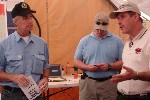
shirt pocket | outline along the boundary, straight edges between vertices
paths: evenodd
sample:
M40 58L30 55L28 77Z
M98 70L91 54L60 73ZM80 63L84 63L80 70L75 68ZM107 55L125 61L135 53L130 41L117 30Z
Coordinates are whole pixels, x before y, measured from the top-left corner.
M44 55L34 54L33 55L33 64L32 73L37 74L43 74L43 69L44 71L43 67L44 69L45 56Z
M20 55L16 54L8 54L6 57L7 63L7 67L6 65L5 71L9 73L15 73L20 74L24 72L23 69L23 64L22 57L23 59L22 55L18 54Z

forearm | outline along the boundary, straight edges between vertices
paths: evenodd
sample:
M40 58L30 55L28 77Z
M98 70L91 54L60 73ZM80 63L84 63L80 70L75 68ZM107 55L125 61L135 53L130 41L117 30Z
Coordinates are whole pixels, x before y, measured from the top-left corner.
M111 67L112 66L111 70L121 70L122 68L123 63L121 59L120 61L118 61L114 63L110 63Z
M87 70L87 65L85 64L80 60L74 60L75 67L77 67L79 69L83 70Z
M51 69L47 68L45 69L44 69L43 73L42 78L46 77L47 79L49 76L50 70Z
M150 71L146 71L148 72L138 72L138 76L136 76L138 80L146 81L150 81Z
M5 72L1 70L0 71L0 81L12 81L13 80L13 76L16 74L10 74Z

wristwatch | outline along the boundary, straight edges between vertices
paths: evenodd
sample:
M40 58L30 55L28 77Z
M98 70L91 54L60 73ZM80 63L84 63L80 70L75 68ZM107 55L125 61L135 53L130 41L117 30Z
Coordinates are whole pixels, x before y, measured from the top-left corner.
M47 78L48 80L49 77L44 75L43 78Z
M108 63L108 70L111 70L112 66Z
M139 72L135 72L136 75L135 78L132 79L136 80L140 80L140 77Z

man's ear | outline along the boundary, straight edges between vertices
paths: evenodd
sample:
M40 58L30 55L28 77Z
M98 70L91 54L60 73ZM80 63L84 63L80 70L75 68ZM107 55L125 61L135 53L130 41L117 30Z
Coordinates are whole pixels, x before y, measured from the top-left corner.
M14 25L16 26L17 20L16 19L12 19Z
M138 21L140 19L140 15L136 13L135 16L135 21Z

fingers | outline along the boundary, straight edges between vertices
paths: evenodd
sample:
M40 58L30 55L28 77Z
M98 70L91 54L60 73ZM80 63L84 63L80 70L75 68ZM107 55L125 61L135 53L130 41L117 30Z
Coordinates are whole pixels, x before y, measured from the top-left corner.
M21 86L26 87L29 85L28 81L27 81L20 79L19 83L20 83Z
M21 84L25 87L27 87L28 86L30 82L28 78L26 76L22 76L20 79Z
M48 91L48 86L47 86L44 91L44 92Z
M101 64L89 65L89 70L92 71L107 71L108 69L108 64L107 63L103 63Z
M43 89L44 93L45 92L48 90L48 86L45 86Z
M123 79L121 78L111 78L110 81L114 83L117 83L123 81Z
M90 66L93 72L94 71L107 71L108 69L108 68L107 64L101 63L103 64L98 64Z
M121 67L123 68L127 71L131 72L133 70L131 68L124 66Z
M135 76L135 71L132 69L128 67L124 66L122 67L125 69L128 74L128 76L131 76L128 78L131 78Z
M48 90L48 83L46 83L44 84L39 87L41 92L43 92L44 90L44 92Z
M98 67L99 71L107 71L108 69L108 68L107 64L100 64Z
M39 86L41 92L49 90L48 89L48 80L44 78L42 79L41 79L38 86Z
M28 86L30 81L29 80L25 75L21 74L14 74L13 82L18 83L16 84L20 85L24 87L27 87Z
M88 65L88 70L91 71L96 71L96 67L97 69L96 65Z
M125 78L123 74L119 74L112 76L113 77L109 80L112 81L110 82L117 83L125 80Z

